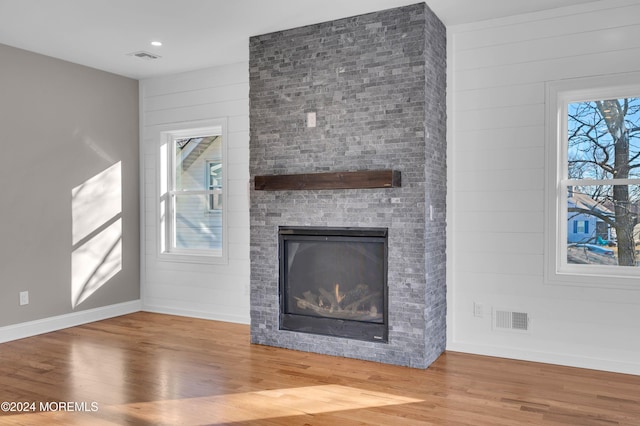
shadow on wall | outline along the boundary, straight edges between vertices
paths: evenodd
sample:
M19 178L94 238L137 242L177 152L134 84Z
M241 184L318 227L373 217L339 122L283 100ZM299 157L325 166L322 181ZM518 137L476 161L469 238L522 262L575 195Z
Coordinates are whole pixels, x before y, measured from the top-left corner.
M121 162L117 162L105 170L90 178L78 186L72 189L72 213L71 302L74 309L104 285L122 269L122 181Z

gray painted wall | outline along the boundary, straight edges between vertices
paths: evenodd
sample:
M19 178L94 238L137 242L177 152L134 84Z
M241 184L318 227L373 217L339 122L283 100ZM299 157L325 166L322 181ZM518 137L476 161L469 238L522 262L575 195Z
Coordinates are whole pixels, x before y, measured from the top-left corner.
M0 231L0 327L138 299L140 294L139 263L139 230L138 81L14 48L0 45ZM71 283L84 287L86 300L73 306ZM19 291L29 291L30 304L19 307Z
M423 3L255 37L250 42L250 175L261 175L396 168L402 172L402 187L393 189L251 192L251 337L253 342L302 350L425 368L444 350L446 337L445 269L446 127L445 97L446 81L446 35L444 26ZM385 227L389 228L389 343L377 343L282 331L278 329L278 271L277 232L279 226L312 226ZM305 112L317 112L318 127L306 129ZM430 204L435 208L432 222Z

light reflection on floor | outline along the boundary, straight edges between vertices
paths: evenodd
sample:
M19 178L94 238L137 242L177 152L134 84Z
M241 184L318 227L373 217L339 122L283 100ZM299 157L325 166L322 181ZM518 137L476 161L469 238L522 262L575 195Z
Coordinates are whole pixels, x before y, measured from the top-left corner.
M232 422L248 422L274 418L292 417L308 414L316 414L422 402L422 400L397 396L388 393L371 391L340 385L320 385L295 388L280 389L174 400L144 402L116 405L99 405L98 412L57 412L24 414L0 417L0 425L12 419L22 424L51 424L47 422L61 422L65 424L89 424L93 425L116 424L120 421L137 424L224 424Z

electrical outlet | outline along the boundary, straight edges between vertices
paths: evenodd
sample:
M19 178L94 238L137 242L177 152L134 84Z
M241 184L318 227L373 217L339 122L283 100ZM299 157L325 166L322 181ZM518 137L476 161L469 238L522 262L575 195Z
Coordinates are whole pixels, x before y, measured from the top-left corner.
M307 127L310 128L315 128L316 126L316 112L308 112L307 115Z
M21 291L19 295L20 304L21 306L29 304L29 292L27 291Z
M480 303L474 302L473 306L474 310L474 316L479 318L483 317L484 313L483 305Z

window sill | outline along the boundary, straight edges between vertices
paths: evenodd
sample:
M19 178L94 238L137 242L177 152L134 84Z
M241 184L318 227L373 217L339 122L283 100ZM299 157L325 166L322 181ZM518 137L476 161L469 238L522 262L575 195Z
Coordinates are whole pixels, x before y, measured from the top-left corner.
M222 255L222 250L219 254L195 254L175 253L165 252L158 255L160 261L166 262L183 263L210 265L221 265L228 264L228 260L227 257Z

